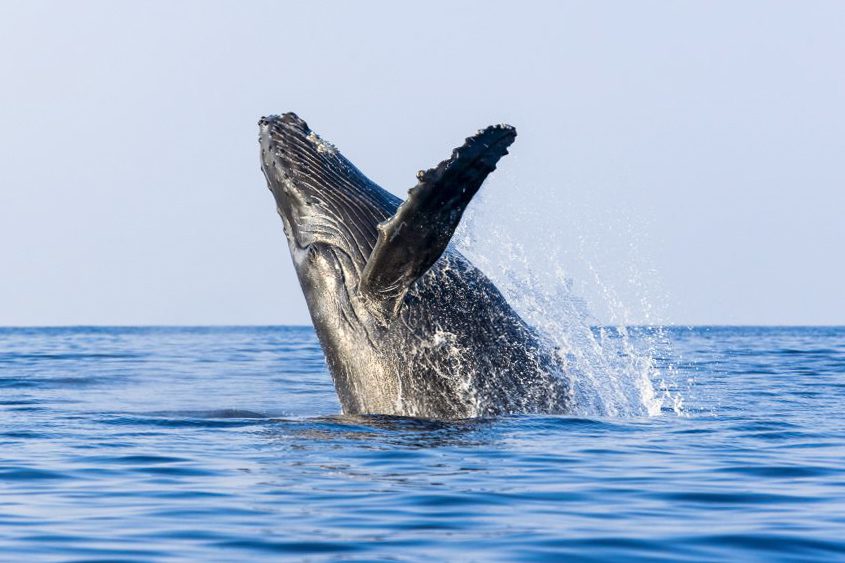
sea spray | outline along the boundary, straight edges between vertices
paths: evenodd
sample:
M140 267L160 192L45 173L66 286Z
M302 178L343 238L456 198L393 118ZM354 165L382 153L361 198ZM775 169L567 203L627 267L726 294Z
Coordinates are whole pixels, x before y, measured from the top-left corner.
M649 277L656 277L653 269L638 268L634 259L624 264L627 284L625 295L635 295L636 319L631 307L612 283L606 280L589 251L591 247L585 234L576 237L572 248L564 248L565 237L555 236L554 227L536 216L548 211L548 206L534 210L528 224L549 229L542 238L525 239L519 226L492 219L514 215L514 204L508 204L508 214L502 214L501 202L484 195L467 212L455 239L456 247L490 277L521 316L538 331L548 346L556 350L572 394L574 414L578 416L654 416L664 412L683 413L683 397L679 390L668 334L659 321L647 293ZM567 263L572 261L573 252L588 277L584 282L592 284L607 318L603 323L592 311L586 299L578 294L574 280L567 270ZM637 237L631 235L626 242L631 255L639 255Z

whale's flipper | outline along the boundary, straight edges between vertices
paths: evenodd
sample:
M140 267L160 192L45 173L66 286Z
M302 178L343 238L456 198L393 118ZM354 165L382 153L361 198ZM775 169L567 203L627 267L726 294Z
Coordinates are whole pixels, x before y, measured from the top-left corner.
M408 198L390 218L378 225L378 239L362 273L360 288L361 293L377 302L386 320L395 317L410 286L432 266L445 250L467 205L516 137L516 130L508 125L489 126L468 139L463 146L454 150L450 159L441 162L437 167L418 173L418 184L410 190Z

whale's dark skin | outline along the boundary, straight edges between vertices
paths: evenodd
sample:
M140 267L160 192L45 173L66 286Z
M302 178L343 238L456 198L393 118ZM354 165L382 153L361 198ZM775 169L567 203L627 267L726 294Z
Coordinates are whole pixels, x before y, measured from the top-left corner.
M469 201L516 137L515 129L506 125L492 126L480 131L437 167L418 174L418 183L405 202L374 184L328 143L316 136L297 115L290 113L259 120L262 169L282 220L295 268L343 410L344 414L379 414L447 419L531 412L566 412L570 398L555 354L513 310L490 280L448 244Z

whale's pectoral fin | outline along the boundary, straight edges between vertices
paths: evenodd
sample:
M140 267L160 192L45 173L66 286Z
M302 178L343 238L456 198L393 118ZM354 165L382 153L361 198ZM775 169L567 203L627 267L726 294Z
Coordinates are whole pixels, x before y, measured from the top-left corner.
M409 191L409 196L392 217L378 225L378 238L362 274L360 288L361 294L377 302L386 321L395 317L410 286L430 268L444 252L467 206L489 173L494 170L499 159L507 153L507 149L516 137L516 130L507 124L488 127L467 139L463 146L454 150L450 159L444 161L434 168L418 173L418 184Z

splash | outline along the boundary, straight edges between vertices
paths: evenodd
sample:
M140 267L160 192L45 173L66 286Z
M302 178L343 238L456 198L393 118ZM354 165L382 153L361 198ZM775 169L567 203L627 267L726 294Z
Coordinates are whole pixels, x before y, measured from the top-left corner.
M633 324L631 309L615 286L606 280L593 260L584 260L589 246L583 236L576 239L575 249L587 275L606 313L607 322L601 322L592 312L587 300L577 293L574 279L565 269L569 250L562 247L561 241L567 239L549 234L531 242L529 249L500 221L487 220L492 217L513 216L512 204L504 215L500 206L485 197L465 215L465 219L455 238L457 248L492 279L518 313L540 333L546 344L557 351L564 373L573 392L574 414L578 416L655 416L665 412L683 415L683 398L676 383L677 373L671 361L671 342L665 329L654 321L654 309L642 290L637 301L644 324ZM645 274L629 265L626 282L636 290L646 288ZM637 251L633 240L629 246L632 252Z

